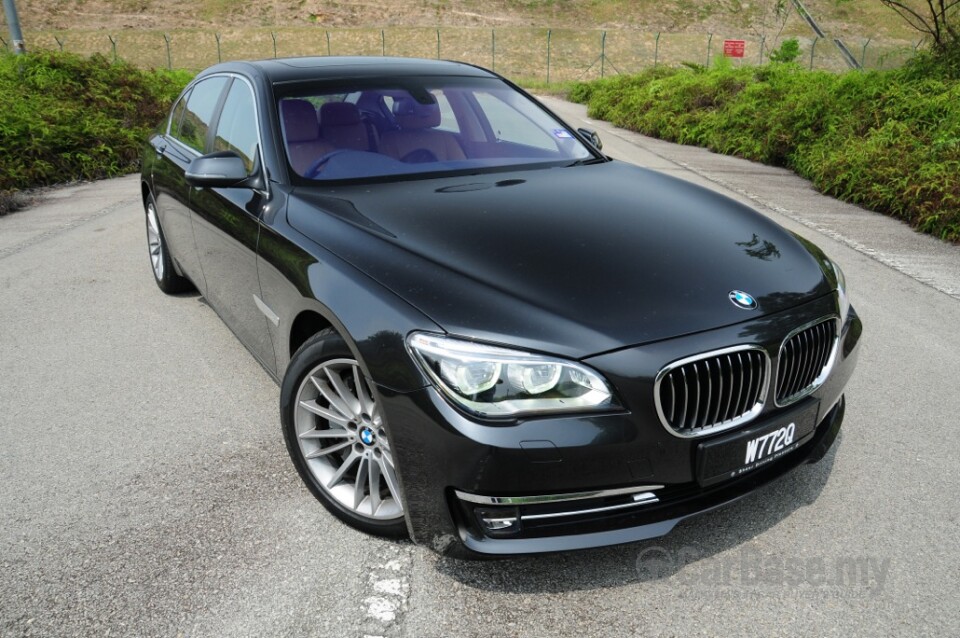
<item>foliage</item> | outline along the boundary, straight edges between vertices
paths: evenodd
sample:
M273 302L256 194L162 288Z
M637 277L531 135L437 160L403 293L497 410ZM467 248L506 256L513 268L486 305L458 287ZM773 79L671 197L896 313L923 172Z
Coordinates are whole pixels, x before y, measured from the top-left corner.
M776 63L788 63L795 62L801 55L799 41L795 38L791 38L783 41L778 49L772 51L769 57L770 61Z
M180 71L143 71L123 63L114 63L102 56L86 58L64 53L40 52L19 56L0 54L0 191L0 215L16 200L10 197L10 191L68 181L113 176L137 170L144 142L150 130L162 120L172 101L190 79L190 74Z
M932 39L934 50L940 50L960 43L960 0L926 0L922 3L893 0L881 0L881 3L897 12L908 24L919 32Z
M836 74L805 71L795 65L778 64L755 68L720 68L697 74L685 69L652 69L634 76L612 78L573 87L569 98L589 104L590 116L608 120L617 125L671 141L704 146L716 151L793 169L827 194L897 217L928 233L953 242L960 242L960 82L923 71L934 66L927 62L896 71Z
M939 50L922 51L906 62L903 72L906 76L913 78L934 77L946 80L960 80L960 40Z

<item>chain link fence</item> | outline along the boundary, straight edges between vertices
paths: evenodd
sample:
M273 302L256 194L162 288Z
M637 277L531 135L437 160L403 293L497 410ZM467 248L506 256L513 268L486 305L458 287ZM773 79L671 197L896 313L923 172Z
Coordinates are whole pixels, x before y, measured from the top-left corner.
M780 43L734 33L657 33L632 30L582 30L522 28L397 28L383 29L328 29L321 28L190 30L102 32L98 31L34 32L25 34L30 49L56 49L87 55L96 53L115 57L143 67L163 67L199 70L219 61L312 55L378 55L452 59L482 65L519 81L552 83L593 79L610 75L635 73L655 65L676 66L687 63L709 66L722 56L725 39L745 40L744 57L732 60L735 65L757 65L766 63L770 53ZM845 44L855 60L866 69L886 69L899 67L916 52L918 42L874 40L867 38L846 40ZM840 72L851 66L831 39L798 38L801 46L800 62L804 67Z

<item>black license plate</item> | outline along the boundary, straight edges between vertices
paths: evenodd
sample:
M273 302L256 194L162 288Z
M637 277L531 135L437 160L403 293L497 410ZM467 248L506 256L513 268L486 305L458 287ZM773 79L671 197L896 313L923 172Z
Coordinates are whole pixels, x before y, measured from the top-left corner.
M820 401L808 401L789 412L746 429L699 444L697 451L697 481L704 486L739 477L747 473L766 466L794 451L809 439L815 429Z

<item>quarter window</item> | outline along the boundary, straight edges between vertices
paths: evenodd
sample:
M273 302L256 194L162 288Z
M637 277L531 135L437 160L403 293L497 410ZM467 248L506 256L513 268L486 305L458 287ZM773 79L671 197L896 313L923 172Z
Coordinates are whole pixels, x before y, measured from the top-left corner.
M460 128L453 110L446 96L442 91L436 90L430 91L436 99L440 109L441 119L441 123L435 128L438 130L443 130L455 133L460 133Z
M189 97L189 91L177 103L172 111L170 121L169 130L169 134L175 137L179 137L179 133L180 125L187 101Z
M242 158L249 174L252 173L258 144L257 124L253 96L249 87L244 81L235 80L232 85L226 99L218 122L214 144L214 151L233 151Z
M563 136L564 140L573 138L565 130L557 127L556 123L551 123L547 117L533 109L527 108L523 114L510 102L517 101L517 94L502 92L497 93L477 92L475 96L485 115L498 141L509 142L538 148L550 151L556 151L558 147L557 141L551 135ZM537 122L531 119L531 115L536 117Z
M207 134L212 118L221 94L228 80L226 77L215 77L198 82L189 95L177 138L185 144L200 153L204 153Z

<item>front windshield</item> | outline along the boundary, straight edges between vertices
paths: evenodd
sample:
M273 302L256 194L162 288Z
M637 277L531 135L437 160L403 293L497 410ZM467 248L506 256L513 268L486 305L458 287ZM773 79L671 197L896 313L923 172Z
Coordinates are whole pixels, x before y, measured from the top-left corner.
M591 152L563 125L522 94L498 79L430 78L397 78L346 85L331 83L280 86L278 104L287 158L294 173L309 180L328 181L464 171L475 172L503 167L567 163L593 158Z

